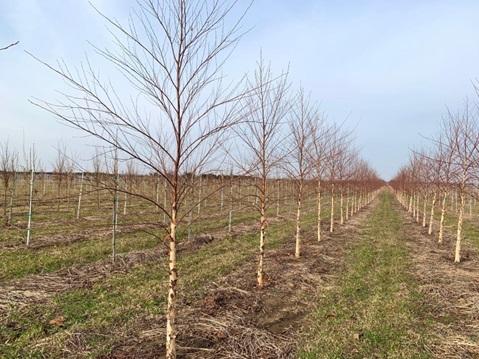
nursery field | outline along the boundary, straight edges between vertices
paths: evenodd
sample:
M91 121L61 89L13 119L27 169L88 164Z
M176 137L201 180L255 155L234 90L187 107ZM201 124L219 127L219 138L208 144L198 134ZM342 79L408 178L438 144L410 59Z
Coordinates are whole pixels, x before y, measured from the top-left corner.
M0 15L0 358L150 359L317 359L474 359L479 357L479 96L477 36L478 1L411 2L243 1L236 0L34 1L1 0Z
M190 237L186 232L179 241L179 290L178 357L257 357L274 358L289 357L312 358L361 357L452 357L458 353L469 353L471 358L479 354L477 341L479 324L473 309L478 298L474 290L477 280L473 274L477 269L477 241L467 241L467 259L458 268L451 260L453 239L448 228L443 245L438 246L400 206L391 189L384 187L375 194L371 202L330 234L330 197L323 196L323 237L319 243L316 236L315 198L306 199L302 226L303 245L301 259L294 257L294 205L284 198L279 215L272 213L268 231L265 288L257 288L255 275L258 225L253 211L244 209L235 215L230 227L217 205L205 206L203 214L192 221ZM111 258L111 231L107 225L109 206L103 205L104 217L92 203L85 205L84 218L69 217L66 204L62 222L55 223L53 214L38 215L38 229L29 249L20 243L22 229L21 212L6 236L2 236L2 280L0 285L1 339L0 354L7 358L27 357L120 358L131 357L154 358L163 356L165 293L167 278L165 249L154 227L146 229L144 223L134 225L142 206L131 203L131 215L121 215L119 223L126 222L128 231L118 230L118 249L115 263ZM472 218L466 234L473 238L474 223ZM341 212L339 203L334 210Z

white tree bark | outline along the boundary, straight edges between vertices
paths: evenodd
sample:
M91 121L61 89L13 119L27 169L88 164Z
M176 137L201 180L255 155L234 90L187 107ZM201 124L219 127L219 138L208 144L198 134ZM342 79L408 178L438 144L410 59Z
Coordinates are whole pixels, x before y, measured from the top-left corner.
M433 195L432 201L431 204L430 216L429 223L428 234L431 235L433 230L434 215L435 207L437 196L437 192L435 191Z
M443 241L444 229L444 224L446 209L447 191L444 191L443 196L442 204L441 209L441 214L439 226L438 243L440 243L440 245Z
M26 246L30 246L31 234L32 214L33 193L34 177L34 170L32 165L30 180L29 191L29 203L28 216L27 231Z

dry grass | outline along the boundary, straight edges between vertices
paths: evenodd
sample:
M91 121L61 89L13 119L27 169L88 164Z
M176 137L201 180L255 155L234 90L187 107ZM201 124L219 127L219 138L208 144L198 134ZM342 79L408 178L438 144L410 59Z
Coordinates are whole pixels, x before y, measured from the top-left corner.
M451 236L446 236L445 241L441 246L437 244L435 236L428 236L426 232L413 222L403 213L409 248L412 256L416 274L419 281L419 287L431 312L434 319L431 323L435 335L433 340L429 343L429 348L436 358L479 358L479 256L475 248L466 248L463 262L456 265L453 261L454 245L455 239Z

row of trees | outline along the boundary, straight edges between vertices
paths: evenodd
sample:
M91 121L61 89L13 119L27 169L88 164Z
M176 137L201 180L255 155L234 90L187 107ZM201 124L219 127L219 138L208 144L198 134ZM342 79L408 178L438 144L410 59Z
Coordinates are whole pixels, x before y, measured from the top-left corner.
M450 208L457 216L456 239L454 261L461 262L461 246L463 238L463 225L467 202L469 205L469 211L472 216L472 209L477 197L477 188L479 176L479 120L477 108L466 104L462 110L457 112L448 112L447 116L442 123L441 133L435 138L431 138L431 149L419 151L413 151L408 165L401 169L391 183L395 189L402 204L418 223L422 214L422 227L428 226L428 234L432 235L434 230L436 206L439 206L440 216L437 233L437 242L442 244L444 236L444 223L448 207L448 199L450 199Z
M357 156L349 134L336 126L328 124L302 88L296 92L291 90L287 72L275 76L261 56L253 75L228 84L222 68L243 34L241 23L247 9L241 9L237 0L169 0L165 1L141 0L127 25L100 13L110 27L114 42L113 48L95 48L95 53L119 76L105 81L89 60L74 71L61 61L56 67L38 60L65 81L70 89L61 101L53 102L35 100L35 104L66 123L88 134L104 147L110 175L96 178L98 188L109 190L114 196L114 226L119 194L139 198L155 207L165 220L157 225L165 230L168 244L169 274L167 307L166 358L176 358L177 255L178 227L188 222L193 211L199 209L201 204L224 186L217 186L205 192L195 190L205 174L210 173L233 179L232 174L247 176L255 185L253 204L258 211L260 225L257 279L259 288L264 286L264 259L267 240L267 211L273 200L275 181L287 178L293 185L296 205L295 236L295 257L301 257L301 231L305 187L314 182L317 196L317 237L321 241L321 200L323 182L327 182L331 200L331 216L329 231L335 230L335 198L340 198L340 224L344 222L372 199L373 191L382 184L374 171ZM141 191L135 186L120 186L120 163L128 163L140 173L149 173L164 185L164 197ZM83 192L80 184L79 201Z

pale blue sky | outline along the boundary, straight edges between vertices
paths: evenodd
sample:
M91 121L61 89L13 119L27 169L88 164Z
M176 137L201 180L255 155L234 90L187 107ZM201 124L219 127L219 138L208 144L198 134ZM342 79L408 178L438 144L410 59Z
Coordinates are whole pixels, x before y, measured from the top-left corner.
M265 57L271 60L274 68L279 69L290 64L292 81L297 85L301 83L321 105L331 120L342 122L347 118L347 126L355 128L357 141L364 157L388 180L406 160L410 148L420 146L424 140L421 136L435 133L446 106L453 108L460 106L466 96L472 93L471 81L479 77L479 1L420 1L327 0L321 1L257 0L247 16L246 26L252 28L239 45L226 71L234 76L252 70L261 47ZM8 140L16 145L34 142L45 164L52 161L57 143L61 140L82 156L86 141L80 133L66 127L28 103L28 98L37 97L45 99L56 98L55 90L64 88L53 75L23 52L27 49L50 63L62 57L70 64L78 64L84 53L92 53L87 41L107 45L109 36L101 19L94 12L86 0L0 0L0 45L20 39L21 45L0 55L0 141ZM114 17L124 18L133 0L92 0L96 6Z

